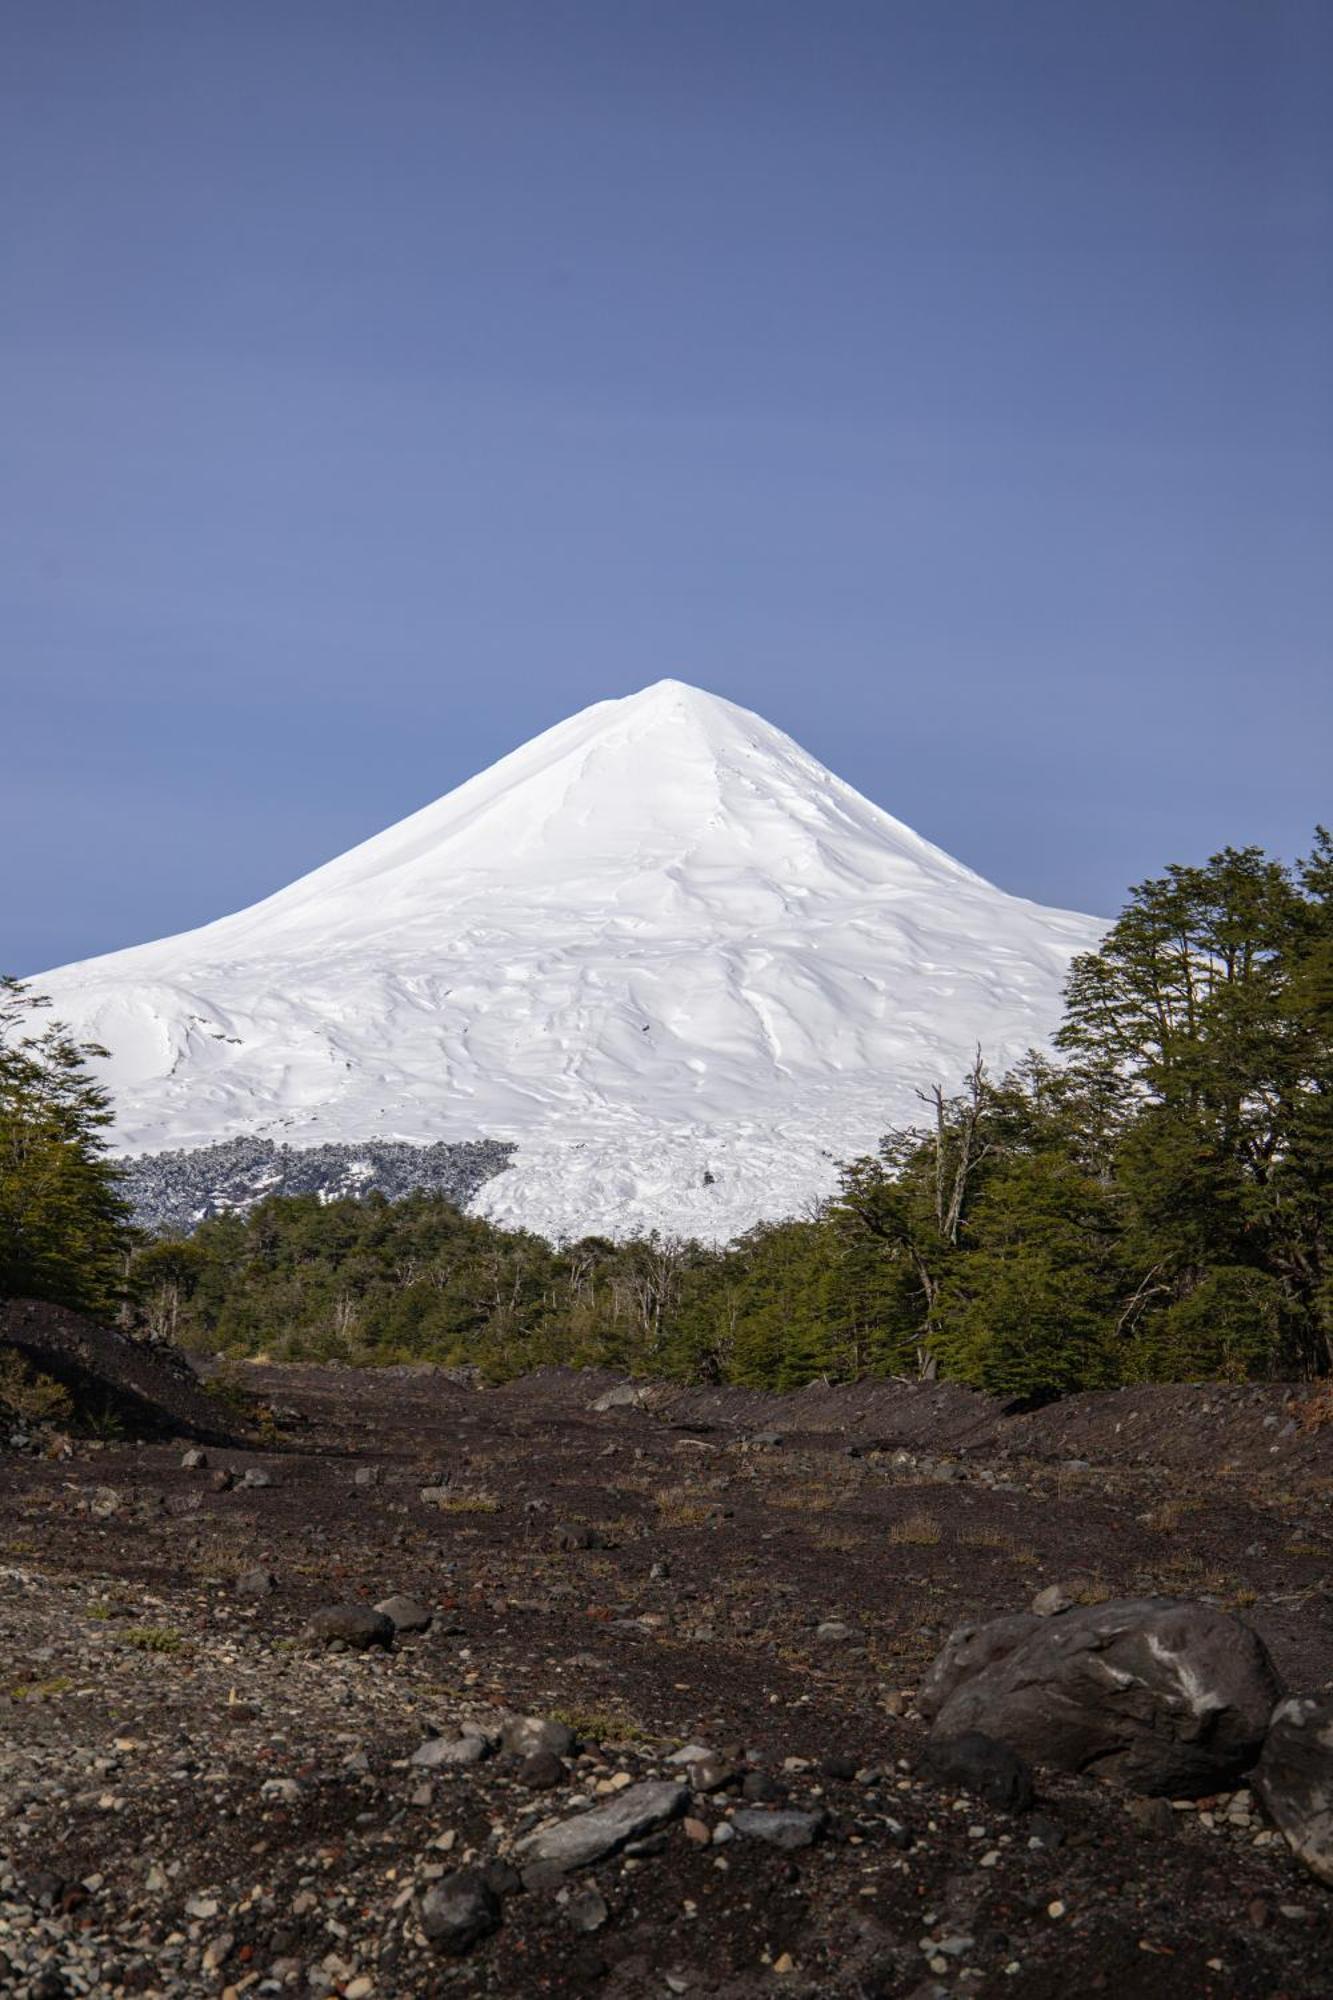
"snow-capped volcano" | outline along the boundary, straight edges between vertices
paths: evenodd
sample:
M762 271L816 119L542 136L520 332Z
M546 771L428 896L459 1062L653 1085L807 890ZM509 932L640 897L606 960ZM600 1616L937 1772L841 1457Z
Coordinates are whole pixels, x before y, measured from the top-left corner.
M559 1236L656 1228L720 1237L801 1208L833 1186L836 1160L871 1148L885 1129L919 1114L918 1088L939 1080L954 1088L979 1043L997 1071L1054 1029L1070 957L1100 939L1099 920L1041 908L998 890L859 795L756 714L674 680L591 707L541 735L441 799L249 909L183 935L61 968L32 982L79 1035L107 1046L117 1151L133 1154L256 1134L296 1144L499 1139L517 1142L516 1164L486 1186L477 1205L495 1217Z

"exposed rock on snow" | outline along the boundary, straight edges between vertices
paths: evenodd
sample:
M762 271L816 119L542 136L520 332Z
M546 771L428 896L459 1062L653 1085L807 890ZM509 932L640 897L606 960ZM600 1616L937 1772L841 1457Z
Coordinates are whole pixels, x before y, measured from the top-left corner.
M1095 946L1103 925L1006 895L870 803L756 715L676 681L577 714L410 818L249 909L184 935L63 968L34 980L77 1034L107 1046L119 1150L136 1155L256 1136L300 1147L493 1140L517 1145L513 1163L482 1186L475 1205L495 1218L560 1236L657 1228L718 1239L795 1210L832 1189L838 1159L872 1147L886 1128L919 1115L918 1088L957 1085L979 1042L997 1071L1052 1031L1071 955Z
M494 1141L416 1145L370 1141L356 1146L335 1144L296 1148L257 1138L237 1138L203 1148L145 1154L121 1162L124 1193L140 1226L174 1232L188 1231L205 1218L232 1211L243 1211L270 1196L317 1195L325 1199L376 1193L393 1200L418 1190L442 1195L465 1208L486 1180L510 1166L514 1146Z

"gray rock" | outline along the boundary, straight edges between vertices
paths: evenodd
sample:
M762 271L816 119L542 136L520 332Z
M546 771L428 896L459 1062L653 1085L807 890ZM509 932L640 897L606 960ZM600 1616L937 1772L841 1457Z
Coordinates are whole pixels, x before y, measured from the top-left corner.
M731 1824L738 1834L758 1840L784 1851L792 1851L813 1845L825 1823L826 1815L822 1810L808 1811L789 1808L770 1810L741 1807L732 1816Z
M473 1869L463 1869L431 1886L421 1897L418 1910L422 1929L434 1949L448 1955L460 1955L498 1928L501 1920L501 1903L481 1873Z
M337 1641L353 1650L363 1651L375 1646L387 1650L393 1646L395 1627L388 1617L366 1605L351 1604L324 1608L313 1615L307 1628L308 1636L317 1643L328 1644Z
M687 1773L692 1790L698 1793L710 1794L728 1787L739 1781L740 1773L736 1765L730 1760L720 1755L707 1754L687 1765Z
M518 1843L518 1852L527 1864L548 1863L566 1870L591 1865L670 1822L684 1811L689 1797L688 1787L669 1781L647 1781L629 1788L608 1804L538 1831Z
M568 1896L563 1906L563 1913L567 1922L577 1931L584 1934L590 1934L602 1928L608 1920L609 1910L605 1899L594 1886Z
M274 1478L267 1470L257 1467L251 1467L246 1470L240 1483L243 1487L251 1489L267 1489L274 1485Z
M410 1760L413 1766L426 1769L447 1768L467 1768L482 1762L488 1754L488 1743L482 1734L463 1734L453 1738L439 1737L429 1739L419 1747Z
M548 1752L559 1758L567 1756L574 1748L574 1733L568 1725L554 1718L508 1715L503 1720L501 1740L505 1753L526 1759L540 1752Z
M821 1622L816 1628L815 1637L817 1643L825 1646L864 1644L863 1634L856 1628L841 1620L834 1619Z
M185 1452L181 1460L181 1468L185 1470L198 1470L206 1468L208 1464L208 1457L206 1452L199 1448L193 1448Z
M1033 1597L1030 1608L1032 1615L1045 1618L1057 1615L1071 1609L1078 1604L1083 1586L1080 1582L1056 1583L1047 1586Z
M366 1465L356 1467L353 1476L353 1483L358 1487L364 1488L378 1486L381 1482L381 1469L375 1465Z
M1284 1699L1274 1712L1254 1783L1256 1790L1296 1856L1322 1881L1333 1886L1333 1697Z
M408 1595L394 1594L375 1605L375 1611L390 1619L398 1633L416 1634L428 1631L433 1621L433 1614L430 1608L418 1599Z
M761 1770L753 1770L746 1774L742 1783L742 1794L747 1802L758 1804L782 1802L787 1798L787 1788L769 1773Z
M278 1588L276 1577L265 1568L255 1568L244 1573L237 1578L234 1588L236 1595L255 1598L262 1598Z
M1145 1597L1077 1607L1057 1617L1013 1616L954 1631L916 1699L939 1741L978 1731L1010 1746L1031 1762L1069 1771L1089 1771L1142 1793L1195 1797L1227 1787L1257 1759L1282 1684L1261 1640L1245 1623L1204 1603Z
M597 1530L583 1523L561 1523L554 1527L552 1533L554 1545L557 1549L565 1551L598 1549L603 1546L603 1539Z
M517 1772L518 1781L531 1790L550 1790L561 1784L567 1775L566 1766L559 1756L548 1750L538 1750L523 1760Z
M617 1384L600 1395L588 1406L593 1413L603 1414L615 1409L645 1407L647 1400L645 1392L640 1386L632 1383Z

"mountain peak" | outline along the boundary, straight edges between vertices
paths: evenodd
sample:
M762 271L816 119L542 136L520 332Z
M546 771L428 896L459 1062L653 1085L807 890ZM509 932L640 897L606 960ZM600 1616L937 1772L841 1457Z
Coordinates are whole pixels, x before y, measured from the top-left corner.
M1051 1031L1071 955L1096 943L1101 925L1008 897L871 803L758 714L675 678L575 713L428 806L249 909L188 934L56 971L38 983L79 1037L107 1046L119 1147L135 1153L249 1135L297 1143L497 1138L518 1144L517 1160L481 1197L491 1213L558 1236L652 1227L724 1237L827 1192L837 1160L869 1149L888 1126L916 1115L918 1087L962 1075L979 1041L997 1071Z

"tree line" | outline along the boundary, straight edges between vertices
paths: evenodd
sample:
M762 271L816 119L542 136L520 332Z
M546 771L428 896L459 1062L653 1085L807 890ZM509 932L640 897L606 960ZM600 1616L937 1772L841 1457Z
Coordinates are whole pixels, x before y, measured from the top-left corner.
M546 1363L597 1364L667 1377L781 1387L878 1374L945 1375L1004 1395L1039 1395L1131 1381L1321 1375L1333 1371L1333 839L1320 828L1309 855L1289 868L1256 848L1226 849L1201 867L1175 867L1137 887L1099 949L1074 961L1054 1057L1033 1053L1008 1076L992 1077L981 1054L956 1091L930 1093L918 1122L842 1168L837 1192L810 1217L760 1226L723 1249L656 1236L617 1243L595 1236L562 1246L461 1213L442 1198L278 1199L203 1223L188 1238L134 1240L101 1145L107 1105L62 1031L31 1032L32 996L8 981L0 1014L0 1291L58 1297L210 1351L354 1362L475 1362L496 1377Z

